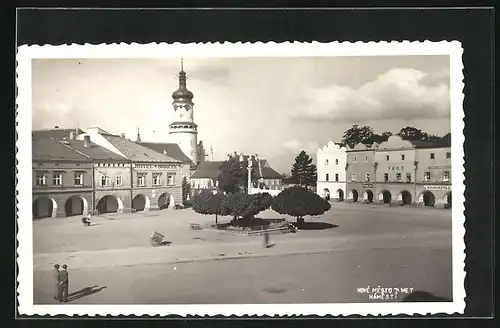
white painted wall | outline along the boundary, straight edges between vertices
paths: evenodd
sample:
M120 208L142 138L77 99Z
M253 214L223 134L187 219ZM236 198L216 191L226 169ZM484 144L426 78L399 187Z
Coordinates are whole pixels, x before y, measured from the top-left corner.
M329 190L331 199L339 198L337 190L342 190L344 200L346 197L346 163L347 161L346 148L339 145L330 140L326 145L317 150L317 194L322 197L326 197L325 189ZM338 174L338 181L335 181L336 174ZM327 179L327 173L328 175L328 182Z

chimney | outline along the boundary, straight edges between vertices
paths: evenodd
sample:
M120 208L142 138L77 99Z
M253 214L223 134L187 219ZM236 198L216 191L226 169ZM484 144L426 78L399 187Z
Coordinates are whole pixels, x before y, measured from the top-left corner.
M86 135L85 137L84 135L84 147L89 148L90 146L90 136Z
M75 134L72 130L69 135L69 140L75 140Z

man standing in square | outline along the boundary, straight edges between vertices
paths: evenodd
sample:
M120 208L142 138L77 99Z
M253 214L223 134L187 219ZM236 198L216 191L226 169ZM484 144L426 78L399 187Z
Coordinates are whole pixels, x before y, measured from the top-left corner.
M59 301L62 302L67 302L68 291L69 285L69 278L67 270L67 265L64 264L61 271L59 271Z
M54 271L53 275L55 282L55 291L54 298L55 300L59 300L59 270L60 266L59 264L55 264L54 267Z

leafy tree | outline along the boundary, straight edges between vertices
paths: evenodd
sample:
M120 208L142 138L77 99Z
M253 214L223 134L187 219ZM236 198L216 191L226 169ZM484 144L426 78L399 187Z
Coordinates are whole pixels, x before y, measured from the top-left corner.
M291 170L293 181L297 184L307 189L316 185L317 175L317 170L316 165L312 164L312 159L306 152L302 150L296 158Z
M331 209L330 203L316 194L300 186L295 186L284 190L275 197L272 206L273 210L281 214L285 214L293 216L296 218L299 225L304 223L304 216L309 215L320 215Z
M224 199L224 195L220 193L213 194L212 192L205 190L200 193L200 194L193 197L192 203L192 207L195 212L200 214L209 215L215 215L215 224L218 225L218 215L228 215L224 212L224 208L222 205Z
M222 211L228 215L232 215L235 221L239 220L241 218L242 221L248 221L254 218L255 215L262 211L262 206L257 195L249 195L245 193L235 193L226 195L221 205L222 207Z
M266 193L261 193L250 195L251 198L256 200L258 202L258 206L261 211L268 210L266 209L270 208L273 202L273 198L269 193L265 192Z
M427 134L420 129L418 129L414 127L407 126L407 127L402 128L398 134L400 137L406 140L426 140L427 136Z
M248 173L247 169L248 165L248 160L240 161L239 160L238 156L234 156L223 162L220 168L220 173L217 179L218 181L220 191L221 190L228 193L247 192L248 182ZM253 163L251 175L251 179L255 179L257 167L256 163Z
M368 126L353 125L352 127L345 131L342 139L342 143L348 145L352 148L356 145L361 142L369 142L370 139L373 138L374 133L372 127Z
M185 204L187 203L187 197L190 193L191 189L191 186L187 179L187 177L183 177L182 182L182 203Z

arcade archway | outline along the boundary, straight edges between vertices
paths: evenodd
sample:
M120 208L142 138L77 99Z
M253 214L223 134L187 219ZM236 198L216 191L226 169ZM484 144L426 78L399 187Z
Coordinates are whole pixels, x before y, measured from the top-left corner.
M390 192L386 190L384 190L380 192L379 196L379 200L387 204L391 203L392 196Z
M160 209L164 209L169 207L170 206L171 196L169 193L164 193L160 195L158 199L158 206Z
M136 211L146 211L150 209L150 202L149 198L145 195L139 194L134 197L132 201L132 208Z
M356 189L352 189L354 190L351 190L352 194L352 200L353 202L357 202L359 197L358 191Z
M364 195L364 199L367 200L368 203L372 203L373 201L374 196L372 191L368 189L369 190L365 190Z
M68 198L65 204L65 212L67 217L78 215L86 215L88 212L88 204L87 200L83 197L79 196L73 196L69 198Z
M99 214L107 213L112 213L121 212L123 209L123 205L121 201L118 197L111 195L107 195L100 199L97 204L96 208Z
M344 199L344 194L343 190L339 189L335 192L337 193L337 197L338 201L343 201Z
M406 190L402 190L404 191L401 191L402 204L405 205L411 205L412 201L412 197L410 193Z
M429 191L424 191L422 194L422 201L424 206L426 206L433 207L435 204L435 197L433 193Z
M51 198L44 196L40 196L35 199L35 200L33 204L33 219L40 219L50 217L55 217L55 214L57 210L57 205L56 201L52 198Z
M323 196L326 200L330 200L330 192L328 188L324 188L326 189L323 189Z

